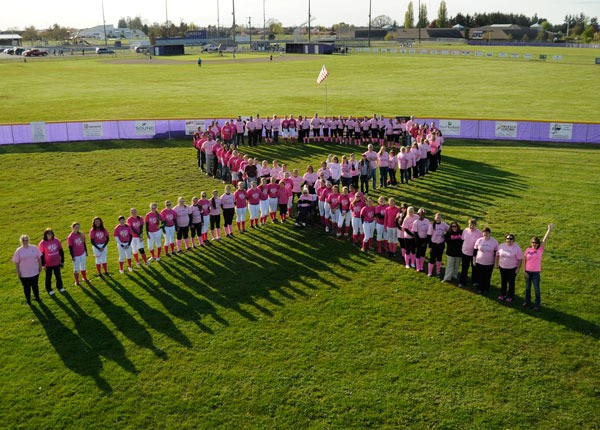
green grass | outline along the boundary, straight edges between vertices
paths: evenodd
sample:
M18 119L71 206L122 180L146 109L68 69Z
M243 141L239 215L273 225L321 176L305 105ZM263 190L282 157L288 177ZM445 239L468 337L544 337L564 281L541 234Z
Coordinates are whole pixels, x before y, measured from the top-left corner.
M407 188L386 189L386 194L464 223L474 215L499 238L509 230L523 247L531 235L542 234L548 222L556 223L545 254L542 287L543 310L539 313L497 304L493 297L485 298L409 271L389 259L360 251L315 229L297 231L291 225L271 226L127 275L116 273L116 250L111 245L108 260L114 276L106 281L95 280L89 288L68 287L68 294L53 299L43 294L43 305L25 306L10 258L21 233L29 233L36 243L46 226L52 226L59 238L65 239L70 223L78 219L87 230L93 216L101 215L110 229L132 205L144 212L148 203L223 188L222 184L202 176L194 166L195 154L187 140L28 145L0 147L1 214L6 226L0 232L4 258L0 263L1 304L0 323L0 428L343 428L597 428L600 372L600 308L597 298L600 258L594 248L600 239L595 223L600 193L597 182L600 151L585 146L533 145L518 143L448 141L441 170ZM258 147L249 152L261 159L278 159L300 169L349 148L312 145L308 147ZM71 283L71 265L68 261L62 275ZM522 299L523 281L519 280L517 292ZM496 272L492 284L500 283Z
M0 95L3 108L0 114L0 124L36 121L66 121L106 119L220 117L256 114L325 114L325 86L316 84L315 80L323 62L331 73L327 81L328 101L327 114L370 115L375 112L387 115L412 114L421 117L520 119L555 121L597 121L600 87L597 77L598 67L592 63L597 53L592 49L459 47L471 50L560 54L565 60L544 62L491 58L390 54L356 54L345 56L276 56L271 64L265 54L241 54L236 62L207 53L202 68L197 67L195 54L174 58L154 57L151 61L140 55L128 53L115 58L93 56L38 59L0 62L0 73L3 78Z

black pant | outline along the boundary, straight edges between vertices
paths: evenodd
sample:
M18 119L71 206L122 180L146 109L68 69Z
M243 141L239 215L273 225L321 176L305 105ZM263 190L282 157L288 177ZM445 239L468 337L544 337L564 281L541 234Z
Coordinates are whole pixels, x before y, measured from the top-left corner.
M500 268L501 280L501 295L504 296L510 297L511 299L514 298L515 285L516 273L516 268L506 269Z
M440 243L433 243L432 241L430 249L430 258L429 262L433 264L434 263L443 261L442 260L443 252L445 247L445 243L444 242Z
M23 286L24 293L27 303L30 303L31 299L31 290L33 290L34 296L36 300L40 301L39 293L39 289L38 284L39 274L32 277L20 277L20 280Z
M476 269L473 263L473 257L463 254L462 257L461 271L459 281L459 283L465 285L467 284L467 280L469 268L471 268L472 272L472 279L475 283L475 273Z
M61 274L61 269L60 265L51 267L46 266L45 287L48 292L52 291L51 281L53 272L56 278L57 285L57 289L63 289L63 284Z
M202 226L202 222L198 223L193 223L191 227L191 237L193 238L197 236L200 237L202 233L201 234Z
M483 292L489 292L490 288L491 278L493 270L494 265L486 265L476 264L476 279L478 283L478 289Z
M396 169L390 169L389 168L388 173L390 180L390 184L393 185L397 185Z
M221 216L219 215L210 215L210 230L218 229L220 228L220 224Z
M186 227L179 227L177 230L177 239L179 240L184 239L188 239L189 235L189 226L184 226Z
M415 236L416 246L416 258L425 257L428 243L428 239L426 238L420 238L419 236Z
M364 175L360 175L360 184L361 192L366 193L370 192L369 191L369 176Z
M225 227L231 225L232 225L235 209L233 208L229 208L225 209L224 207L223 211L224 225Z

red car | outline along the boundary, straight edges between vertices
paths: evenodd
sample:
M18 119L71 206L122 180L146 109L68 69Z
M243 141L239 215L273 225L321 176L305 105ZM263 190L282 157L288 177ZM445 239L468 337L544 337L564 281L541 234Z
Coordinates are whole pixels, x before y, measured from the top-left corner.
M48 52L39 50L40 49L32 49L30 50L24 51L22 55L28 57L29 57L36 56L34 57L41 56L47 56L48 54Z

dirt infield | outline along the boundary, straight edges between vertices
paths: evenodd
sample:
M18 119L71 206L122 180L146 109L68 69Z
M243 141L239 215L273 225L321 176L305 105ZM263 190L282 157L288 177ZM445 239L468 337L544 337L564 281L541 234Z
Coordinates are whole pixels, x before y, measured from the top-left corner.
M197 64L197 57L191 55L189 61L185 61L169 59L164 57L148 56L140 58L135 58L111 59L106 61L107 63L118 64L162 64L166 65L183 64ZM266 63L270 62L269 56L265 56L265 57L233 59L213 59L201 57L203 65L218 64L247 63ZM274 55L272 62L293 61L298 61L307 59L307 57L302 55Z

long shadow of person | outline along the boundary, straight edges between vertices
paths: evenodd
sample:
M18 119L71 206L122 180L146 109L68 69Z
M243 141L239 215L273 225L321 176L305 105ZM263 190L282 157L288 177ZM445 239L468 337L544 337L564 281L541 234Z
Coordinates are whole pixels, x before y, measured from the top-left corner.
M32 307L33 312L43 327L51 344L66 367L72 371L82 376L91 377L95 382L98 388L106 393L111 393L113 390L107 381L100 376L103 369L102 362L99 355L80 337L62 323L43 302L40 302L39 309L36 307Z
M69 293L65 293L64 296L71 306L69 307L59 299L53 296L54 300L61 309L72 319L75 324L75 328L81 339L97 354L115 362L125 370L132 373L138 373L133 363L127 358L124 346L106 325L96 318L89 315L75 302Z
M166 361L167 357L166 352L156 347L153 342L152 336L145 327L141 324L121 306L114 303L110 300L98 289L91 285L83 290L84 294L91 298L95 303L121 332L129 339L137 345L141 347L149 349L158 357Z

